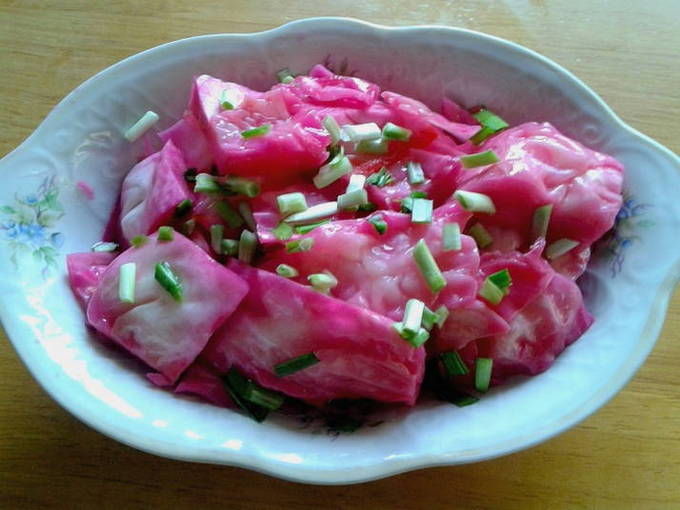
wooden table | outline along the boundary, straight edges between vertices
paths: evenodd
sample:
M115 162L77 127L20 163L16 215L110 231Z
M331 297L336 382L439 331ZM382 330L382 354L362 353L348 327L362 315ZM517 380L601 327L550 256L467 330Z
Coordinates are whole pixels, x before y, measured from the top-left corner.
M0 508L136 508L163 507L226 508L393 508L680 508L680 293L675 293L658 346L632 382L601 411L567 433L533 449L503 458L468 466L428 469L358 486L342 487L301 486L235 468L180 463L137 452L88 429L52 402L27 373L7 341L0 341ZM403 2L384 0L361 2L344 0L228 1L60 1L0 0L0 156L10 151L34 129L56 102L89 76L131 54L171 40L204 33L260 31L300 17L327 15L352 16L380 23L398 25L429 23L466 27L508 38L537 50L567 67L591 85L628 123L676 151L680 151L680 3L676 0L635 1L551 0L515 0Z

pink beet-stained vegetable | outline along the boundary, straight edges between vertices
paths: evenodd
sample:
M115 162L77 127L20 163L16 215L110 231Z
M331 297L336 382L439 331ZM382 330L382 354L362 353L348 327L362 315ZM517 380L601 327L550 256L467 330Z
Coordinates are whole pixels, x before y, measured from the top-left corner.
M129 171L103 238L127 249L120 254L113 244L95 245L93 253L73 253L67 259L69 283L92 328L148 365L147 381L179 395L193 395L216 406L239 409L258 422L279 408L284 412L316 405L325 416L337 416L336 406L356 399L411 406L431 394L459 405L474 403L477 397L453 398L462 391L479 395L515 376L531 376L547 370L566 347L585 333L592 321L576 281L588 264L593 244L611 228L622 202L623 166L612 157L585 147L542 120L512 126L485 107L467 108L445 97L411 98L317 64L305 75L283 69L269 90L259 90L204 74L193 78L187 109L179 119L162 119L170 127L158 134L164 145ZM157 146L148 133L145 147ZM441 104L441 112L432 111L430 104Z
M224 370L234 366L266 388L277 390L294 397L319 404L332 399L347 398L371 398L387 402L415 403L423 373L425 355L423 348L415 348L400 338L392 326L393 321L363 308L354 306L268 272L232 262L228 267L246 281L250 291L231 319L227 321L214 337L204 356L219 369ZM317 364L286 377L279 377L274 372L274 365L311 352L320 360Z
M87 320L93 327L167 377L171 384L193 362L214 332L234 310L247 291L247 286L242 279L212 259L202 250L177 233L171 241L158 241L154 235L142 246L129 248L115 259L103 274L87 308ZM155 265L165 261L180 280L183 295L181 300L177 300L155 279ZM122 302L119 296L119 283L121 276L121 267L125 264L136 264L136 280L133 303Z
M120 201L121 205L120 222L122 235L128 242L137 235L145 235L154 231L163 224L171 221L177 205L184 200L190 200L191 196L183 176L186 166L182 155L170 140L160 152L153 154L142 161L131 170L123 182Z

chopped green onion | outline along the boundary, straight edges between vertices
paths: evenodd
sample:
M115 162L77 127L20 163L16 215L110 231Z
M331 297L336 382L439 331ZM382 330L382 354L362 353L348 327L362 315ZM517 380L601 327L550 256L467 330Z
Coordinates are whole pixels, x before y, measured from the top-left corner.
M430 333L424 328L420 328L417 334L412 338L407 341L414 347L419 347L423 345L430 337Z
M282 394L261 387L251 380L244 377L232 368L227 375L227 379L235 393L240 397L251 403L270 411L278 409L284 403L284 398Z
M214 207L217 213L227 224L231 228L238 228L243 225L243 220L241 217L233 208L228 202L221 201L214 204Z
M246 196L252 198L258 196L260 192L260 187L258 183L250 180L238 177L228 176L224 182L224 187L230 192Z
M284 221L291 224L299 224L313 222L335 215L338 211L338 203L334 201L335 202L327 202L315 205L301 212L299 212L285 218Z
M424 191L413 191L408 195L412 198L428 198L428 196L426 192Z
M413 185L417 185L421 184L425 182L425 177L421 164L416 162L410 161L407 164L407 177L409 184Z
M257 245L257 238L255 234L248 230L243 230L240 237L239 241L238 256L239 261L246 263L250 263L255 253Z
M264 124L257 127L242 131L241 136L246 139L263 136L269 133L271 129L271 124Z
M166 291L172 296L175 301L181 301L183 296L183 288L177 275L173 272L169 263L165 261L155 264L155 270L154 275L155 279L160 285Z
M307 200L303 194L298 191L291 193L285 193L276 197L276 203L282 216L287 216L294 213L304 211L307 207Z
M457 376L469 374L469 370L457 351L448 351L450 352L445 352L440 355L441 360L445 370L449 376Z
M429 331L433 328L436 322L437 318L437 314L429 308L430 307L425 306L423 312L422 322L422 326Z
M486 127L481 127L481 129L474 134L470 139L473 144L478 145L480 144L490 136L494 134L494 130L490 128Z
M310 367L320 362L319 358L312 352L299 356L278 364L274 366L274 372L279 377L287 376Z
M337 208L344 210L349 210L368 203L368 198L367 191L362 188L353 191L342 194L338 196L337 201Z
M298 225L294 227L295 233L303 235L308 233L314 229L322 225L330 222L330 219L325 219L318 222L305 225ZM286 224L286 226L291 227Z
M412 212L413 202L414 199L411 197L406 197L400 201L400 212L407 214L409 214Z
M249 402L242 396L249 381L241 375L235 368L231 368L229 372L222 378L224 385L234 402L253 419L258 422L262 422L268 414L268 409Z
M495 214L496 210L492 199L487 195L470 191L458 190L453 195L453 196L465 210L472 212L479 212L491 214Z
M405 338L410 340L416 336L420 330L423 319L423 315L425 306L422 301L415 299L409 299L406 304L402 322L402 334Z
M299 276L299 272L293 267L289 265L281 263L276 268L276 273L280 276L287 278L293 278Z
M158 241L172 241L173 239L174 229L170 226L161 226L158 230L158 232L157 237Z
M441 305L435 312L437 316L436 325L440 328L442 328L447 319L448 318L450 313L446 307L447 306Z
M509 287L511 286L512 282L511 276L507 268L499 271L488 276L489 280L497 286L497 287L503 291L504 295L507 295L509 292Z
M213 195L222 193L223 189L215 177L209 174L205 173L198 173L196 177L194 188L194 192L198 193L211 194Z
M536 208L533 214L532 223L532 239L545 238L547 234L548 228L553 207L552 203Z
M279 240L285 241L291 238L293 234L293 227L287 224L282 222L277 225L272 231L273 235Z
M337 122L334 118L330 116L326 116L323 121L323 125L329 134L331 138L331 143L336 144L341 141L341 129Z
M144 245L148 242L148 237L145 235L135 235L131 240L131 244L136 248L138 248Z
M142 117L133 124L130 128L125 131L124 136L129 142L133 142L137 140L159 120L159 116L153 111L147 111Z
M477 403L480 399L462 391L451 391L448 401L452 403L458 407L463 407Z
M377 210L377 206L370 202L369 203L360 205L358 209L359 211L366 212L372 212L376 210Z
M113 242L97 242L92 245L91 251L96 252L115 252L118 248L118 244Z
M214 224L210 228L211 247L215 253L220 254L222 253L222 242L224 234L224 226L220 224Z
M191 211L193 207L191 200L185 199L179 202L175 208L174 215L175 217L180 218L187 215Z
M373 226L377 232L381 235L385 233L388 227L387 223L384 220L381 214L377 214L367 219Z
M340 151L333 160L321 167L318 173L314 178L313 181L317 189L321 189L331 184L352 171L352 165L349 159L345 156L343 151Z
M546 258L552 260L557 258L567 253L577 247L580 243L574 240L566 238L564 238L556 241L547 246L545 252Z
M473 115L480 122L481 128L470 140L475 144L479 144L493 134L508 127L508 123L501 118L486 109L482 109Z
M225 89L221 92L220 97L220 105L222 109L227 110L232 110L234 109L234 105L229 99L229 89Z
M384 126L382 130L382 134L383 138L388 140L407 141L409 140L412 133L411 130L398 126L388 121Z
M487 358L475 358L475 376L474 385L476 390L482 393L488 391L491 379L493 364L493 359Z
M383 139L378 139L376 140L366 140L359 142L355 145L355 150L357 153L379 155L387 153L389 148L388 141Z
M393 182L393 177L389 172L386 167L382 167L379 171L370 175L366 180L366 184L373 185L379 187L383 187Z
M276 73L277 78L280 83L287 84L293 81L294 80L294 76L292 72L287 68L283 68Z
M502 300L505 295L504 291L500 288L487 277L482 284L481 288L478 292L478 295L490 303L494 305L498 305Z
M232 239L223 239L221 243L221 253L225 255L231 256L235 256L238 254L239 246L239 241Z
M135 299L136 273L136 264L133 262L121 264L119 271L119 298L121 302L130 304L134 303Z
M419 268L431 291L435 293L441 291L446 285L446 281L429 249L429 248L423 239L419 240L414 249L413 254L415 261Z
M238 210L240 215L243 219L250 230L255 231L257 226L252 210L248 202L240 202L238 206Z
M192 235L195 229L196 223L195 219L190 219L183 223L180 229L180 230L184 235L188 236Z
M431 200L419 198L415 198L412 202L411 209L411 223L431 223L432 221L433 201Z
M285 248L286 252L289 253L305 252L311 250L315 241L311 238L303 238L297 240L286 243Z
M364 188L367 180L366 176L361 174L352 174L349 181L346 189L346 193L349 193Z
M470 236L472 236L476 243L480 250L489 246L493 243L493 239L491 235L485 227L480 223L476 223L470 227L468 232Z
M445 223L442 229L442 243L443 251L449 251L460 250L462 246L462 240L461 236L460 227L457 223Z
M488 150L483 152L479 153L462 156L460 158L461 163L464 169L468 169L483 166L489 165L500 161L498 157L493 150Z
M307 277L308 280L314 289L323 293L327 294L330 290L338 285L338 280L333 274L328 271L323 271L325 272L312 274Z
M346 136L348 141L353 142L371 141L372 140L380 139L382 135L382 131L376 123L364 123L366 124L347 125L343 126L342 130Z

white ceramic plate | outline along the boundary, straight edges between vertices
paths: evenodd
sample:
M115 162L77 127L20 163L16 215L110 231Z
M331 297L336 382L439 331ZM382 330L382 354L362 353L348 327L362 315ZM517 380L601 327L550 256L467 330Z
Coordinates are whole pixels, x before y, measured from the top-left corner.
M624 386L650 352L662 325L669 298L680 273L680 200L680 162L673 153L624 124L589 88L564 69L537 54L508 41L461 29L438 27L388 28L346 19L310 19L258 34L200 36L163 45L129 58L97 74L66 97L20 147L0 161L0 313L8 336L34 376L56 401L92 427L124 443L149 452L178 459L243 466L293 480L328 484L363 481L421 467L478 461L524 449L564 431L595 411ZM606 256L598 254L581 284L597 321L584 337L570 347L546 373L491 392L478 404L461 409L447 404L426 403L382 425L337 437L278 418L259 425L240 414L160 391L147 382L139 367L99 345L86 331L81 313L66 284L64 254L85 250L100 237L120 181L142 151L141 142L129 145L120 134L148 108L161 114L161 129L171 124L184 110L192 75L206 73L257 88L270 87L277 70L285 66L301 73L320 61L340 72L353 72L386 88L422 99L436 109L443 94L468 105L484 103L512 123L546 119L572 137L625 163L627 198ZM95 190L95 199L89 200L74 186L82 180Z

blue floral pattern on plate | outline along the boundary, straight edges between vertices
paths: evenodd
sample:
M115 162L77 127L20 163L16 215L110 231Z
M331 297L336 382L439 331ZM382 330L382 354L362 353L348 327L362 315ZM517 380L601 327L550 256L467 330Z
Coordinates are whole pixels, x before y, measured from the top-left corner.
M58 249L63 243L63 234L55 229L57 221L63 217L64 213L63 207L59 200L60 191L55 176L45 178L35 192L23 195L15 193L13 203L0 206L0 212L2 216L0 223L0 230L4 231L4 235L11 253L10 259L14 266L18 268L19 253L32 253L35 261L42 265L44 276L50 268L55 267L58 254Z

